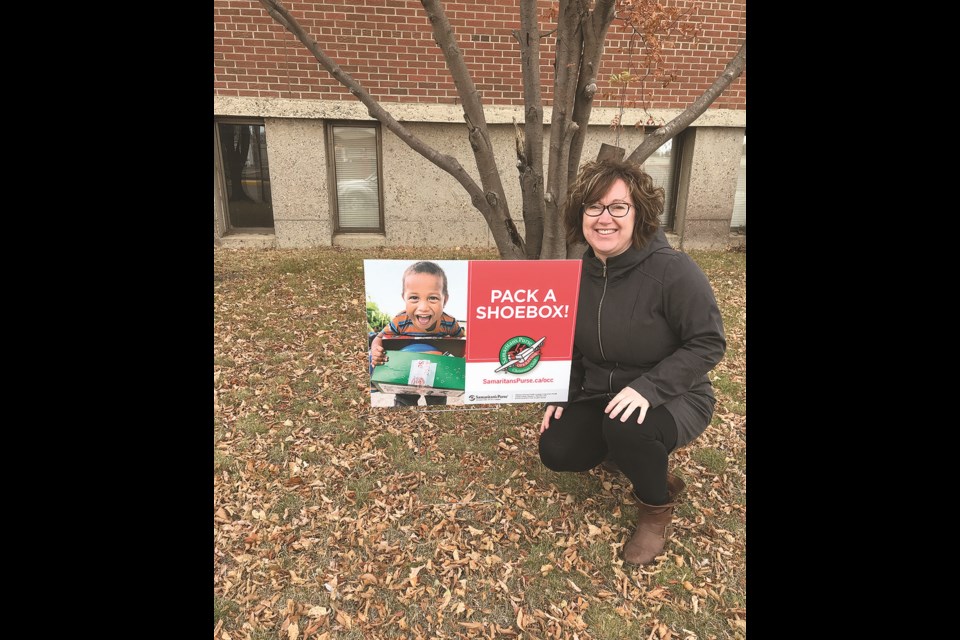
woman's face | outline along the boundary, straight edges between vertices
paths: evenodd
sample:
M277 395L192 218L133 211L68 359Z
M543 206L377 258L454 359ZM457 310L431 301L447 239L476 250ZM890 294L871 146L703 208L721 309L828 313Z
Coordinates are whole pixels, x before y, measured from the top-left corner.
M636 214L635 207L631 206L628 215L619 218L613 217L606 208L599 217L591 217L582 212L582 231L587 243L593 248L596 255L605 263L607 258L621 254L632 245ZM634 205L627 186L623 180L617 179L606 193L598 202L602 205L608 205L619 202Z

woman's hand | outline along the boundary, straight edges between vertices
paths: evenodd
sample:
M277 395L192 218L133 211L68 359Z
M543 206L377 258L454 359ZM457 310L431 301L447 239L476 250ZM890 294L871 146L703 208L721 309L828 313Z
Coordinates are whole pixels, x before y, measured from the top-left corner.
M388 361L388 357L386 356L385 349L379 344L374 344L371 349L371 360L373 365L375 366L384 364Z
M622 410L621 422L626 422L635 409L640 408L637 421L638 425L642 423L650 406L649 401L638 392L630 387L624 387L608 404L603 411L609 414L610 419L614 419Z
M552 405L547 405L541 424L540 429L541 435L548 427L549 429L551 417L555 416L558 420L561 418L563 411L563 407Z

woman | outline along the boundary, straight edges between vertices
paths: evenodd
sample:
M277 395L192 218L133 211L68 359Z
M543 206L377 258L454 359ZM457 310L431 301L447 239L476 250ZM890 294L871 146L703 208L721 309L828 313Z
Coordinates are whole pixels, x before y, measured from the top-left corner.
M548 404L541 422L539 448L542 463L556 471L587 471L609 458L631 481L639 509L636 531L624 548L624 561L639 565L651 562L663 551L677 497L686 486L679 477L667 474L668 453L698 437L711 422L715 399L707 373L722 359L726 346L721 317L708 278L689 256L671 248L658 224L665 194L639 166L623 162L602 161L585 164L569 193L564 218L568 243L585 241L589 246L583 259L568 402Z

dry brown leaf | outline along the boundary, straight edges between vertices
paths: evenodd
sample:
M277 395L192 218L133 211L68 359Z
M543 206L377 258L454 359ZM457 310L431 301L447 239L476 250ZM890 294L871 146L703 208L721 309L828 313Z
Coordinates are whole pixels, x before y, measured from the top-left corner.
M343 626L348 629L352 629L352 623L351 616L342 610L338 610L334 618Z
M418 581L418 575L421 570L426 566L424 565L420 566L411 568L408 579L412 587L417 587Z
M299 626L297 622L292 622L287 630L287 636L288 640L297 640L299 636Z

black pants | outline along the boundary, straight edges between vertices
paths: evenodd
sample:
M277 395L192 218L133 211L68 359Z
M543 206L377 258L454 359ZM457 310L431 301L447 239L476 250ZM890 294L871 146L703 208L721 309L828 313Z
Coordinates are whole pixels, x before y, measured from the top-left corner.
M417 406L420 396L419 394L396 394L395 399L394 406ZM446 404L446 396L425 395L426 405L442 405Z
M668 503L667 483L667 455L676 447L678 432L674 419L663 405L648 411L642 424L637 424L638 409L632 413L626 422L620 422L621 414L612 420L604 412L608 399L573 403L566 407L561 418L551 418L550 427L540 436L539 451L542 464L555 471L586 471L602 463L608 454L632 483L636 494L645 504L658 505Z

